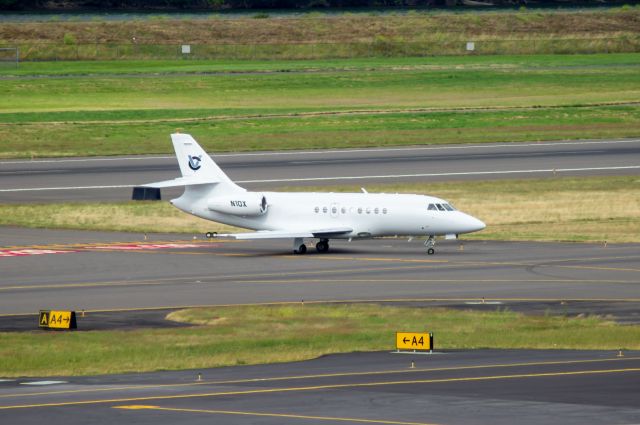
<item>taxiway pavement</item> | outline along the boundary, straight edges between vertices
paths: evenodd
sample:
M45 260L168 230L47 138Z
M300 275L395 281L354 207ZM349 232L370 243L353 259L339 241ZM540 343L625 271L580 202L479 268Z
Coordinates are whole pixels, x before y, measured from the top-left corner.
M361 185L385 182L515 178L539 178L560 175L572 176L637 174L640 170L640 139L598 140L431 146L386 148L214 154L214 158L225 172L235 181L251 190L265 190L286 186L354 184ZM130 200L133 186L176 178L180 174L174 155L124 157L51 159L29 161L21 160L0 160L0 202L53 202L87 200ZM176 197L183 191L180 187L162 190L164 200Z
M79 318L79 329L122 327L169 326L162 318L167 310L182 306L294 302L363 301L489 309L506 308L542 314L547 306L560 314L598 313L604 308L614 317L622 315L634 323L640 302L640 244L580 244L470 241L440 242L436 256L426 256L421 241L400 239L333 243L329 254L291 255L288 241L247 242L193 239L193 235L147 235L55 230L0 227L0 326L35 327L38 309L87 309L87 318ZM117 422L147 424L350 424L444 425L449 424L569 424L638 423L640 419L640 352L537 350L474 350L439 352L433 354L357 353L327 356L310 361L284 364L87 377L0 378L0 423L112 424Z
M640 352L626 352L622 358L614 351L477 350L440 352L429 355L397 354L387 352L332 355L309 361L283 364L107 376L14 379L0 383L0 417L4 423L42 423L87 424L137 423L142 424L296 424L400 424L404 425L467 424L559 424L570 425L639 423L640 419Z
M493 302L503 306L519 302L565 303L571 301L598 302L621 306L625 303L640 302L640 244L592 244L468 241L440 242L435 256L427 256L420 240L390 239L367 241L332 241L330 253L320 255L313 250L302 256L292 256L289 241L242 241L193 239L191 235L150 235L145 241L143 235L133 234L9 228L0 228L0 237L4 246L0 251L0 314L32 314L41 309L101 310L167 308L182 306L292 302L349 301L453 301L463 303Z

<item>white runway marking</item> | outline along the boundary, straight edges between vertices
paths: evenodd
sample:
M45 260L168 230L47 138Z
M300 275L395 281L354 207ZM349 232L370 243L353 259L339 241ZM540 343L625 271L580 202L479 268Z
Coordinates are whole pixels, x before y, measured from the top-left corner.
M13 192L36 191L64 190L71 190L94 189L102 189L125 188L131 188L137 185L107 185L103 186L87 186L65 187L55 187L33 188L29 188L7 189L0 189L0 192Z
M632 166L602 167L568 168L544 169L516 170L492 171L457 172L447 173L431 173L409 174L355 176L318 177L302 178L276 179L248 180L240 180L235 182L240 184L253 183L280 183L293 182L316 181L331 181L350 180L373 179L407 178L420 177L472 176L493 175L520 174L553 173L590 171L602 171L625 170L640 169L640 165ZM4 189L0 189L0 192L50 191L55 190L107 189L120 188L131 188L140 185L110 185L108 186L87 186L65 187L22 188Z
M344 149L322 150L296 151L258 152L218 154L212 154L213 158L234 157L306 155L337 154L359 153L396 152L442 150L487 149L508 148L535 147L548 147L568 145L599 145L616 144L639 143L640 139L626 139L624 140L597 140L575 141L542 142L538 143L512 143L472 145L466 145L423 146L421 147L412 146L408 147L361 149ZM1 161L0 165L7 164L29 164L102 161L122 161L126 160L137 161L164 159L175 159L175 155L168 155L166 156L142 156L120 157L92 158L74 158L31 160Z
M63 384L68 382L66 381L56 381L51 380L47 381L41 381L25 382L21 383L21 385L25 385L42 386L50 385Z
M358 176L327 177L309 178L284 179L252 180L239 181L236 183L261 183L284 182L316 181L337 180L379 179L396 178L427 177L450 176L479 175L523 174L532 173L541 173L591 171L622 170L627 169L640 169L640 165L636 166L604 167L570 168L543 169L521 170L489 171L460 172L444 173L397 174L395 175L380 175Z
M502 302L498 301L475 301L471 302L465 302L465 304L470 305L499 305L503 304Z

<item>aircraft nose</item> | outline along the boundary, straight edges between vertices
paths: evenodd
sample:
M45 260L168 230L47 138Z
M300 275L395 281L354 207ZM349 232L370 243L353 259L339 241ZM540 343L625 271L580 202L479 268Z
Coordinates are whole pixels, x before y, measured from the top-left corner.
M472 216L468 215L466 215L466 217L465 224L467 228L467 232L474 232L482 230L486 228L486 224L482 221Z

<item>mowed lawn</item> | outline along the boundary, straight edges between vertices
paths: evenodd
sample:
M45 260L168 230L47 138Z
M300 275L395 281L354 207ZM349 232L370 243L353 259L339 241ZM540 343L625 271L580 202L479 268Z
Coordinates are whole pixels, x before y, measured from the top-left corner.
M286 68L295 62L283 62L280 71L290 70L294 72L243 72L242 64L236 65L241 72L195 74L171 71L157 75L134 75L139 62L131 62L131 75L123 65L111 74L29 77L12 77L0 80L0 158L165 153L171 150L167 135L177 129L194 134L208 150L226 151L534 140L640 136L640 54L619 55L529 56L496 57L494 64L487 57L437 58L430 63L429 58L374 60L319 61L307 63L308 68ZM51 64L52 69L60 72L60 65ZM232 72L234 63L228 63L227 70ZM77 73L79 64L70 67ZM278 70L273 63L266 68ZM207 72L205 65L198 72Z

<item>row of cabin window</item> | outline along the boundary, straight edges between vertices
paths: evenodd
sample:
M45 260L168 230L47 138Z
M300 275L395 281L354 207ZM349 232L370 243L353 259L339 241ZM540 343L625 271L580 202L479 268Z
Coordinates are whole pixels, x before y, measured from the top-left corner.
M369 206L364 210L368 215L373 211L375 215L380 213L380 208L375 208L372 210ZM339 210L335 206L331 208L331 214L337 214ZM341 214L347 214L347 209L342 206L340 210ZM357 210L357 214L362 214L364 209L360 206ZM322 207L322 213L328 213L328 207L324 206L326 207ZM321 208L317 206L314 209L315 213L319 213ZM382 214L387 214L387 208L382 208ZM355 208L351 207L349 212L353 213Z
M428 210L435 211L439 210L440 211L457 211L454 207L449 204L429 204L428 206Z

